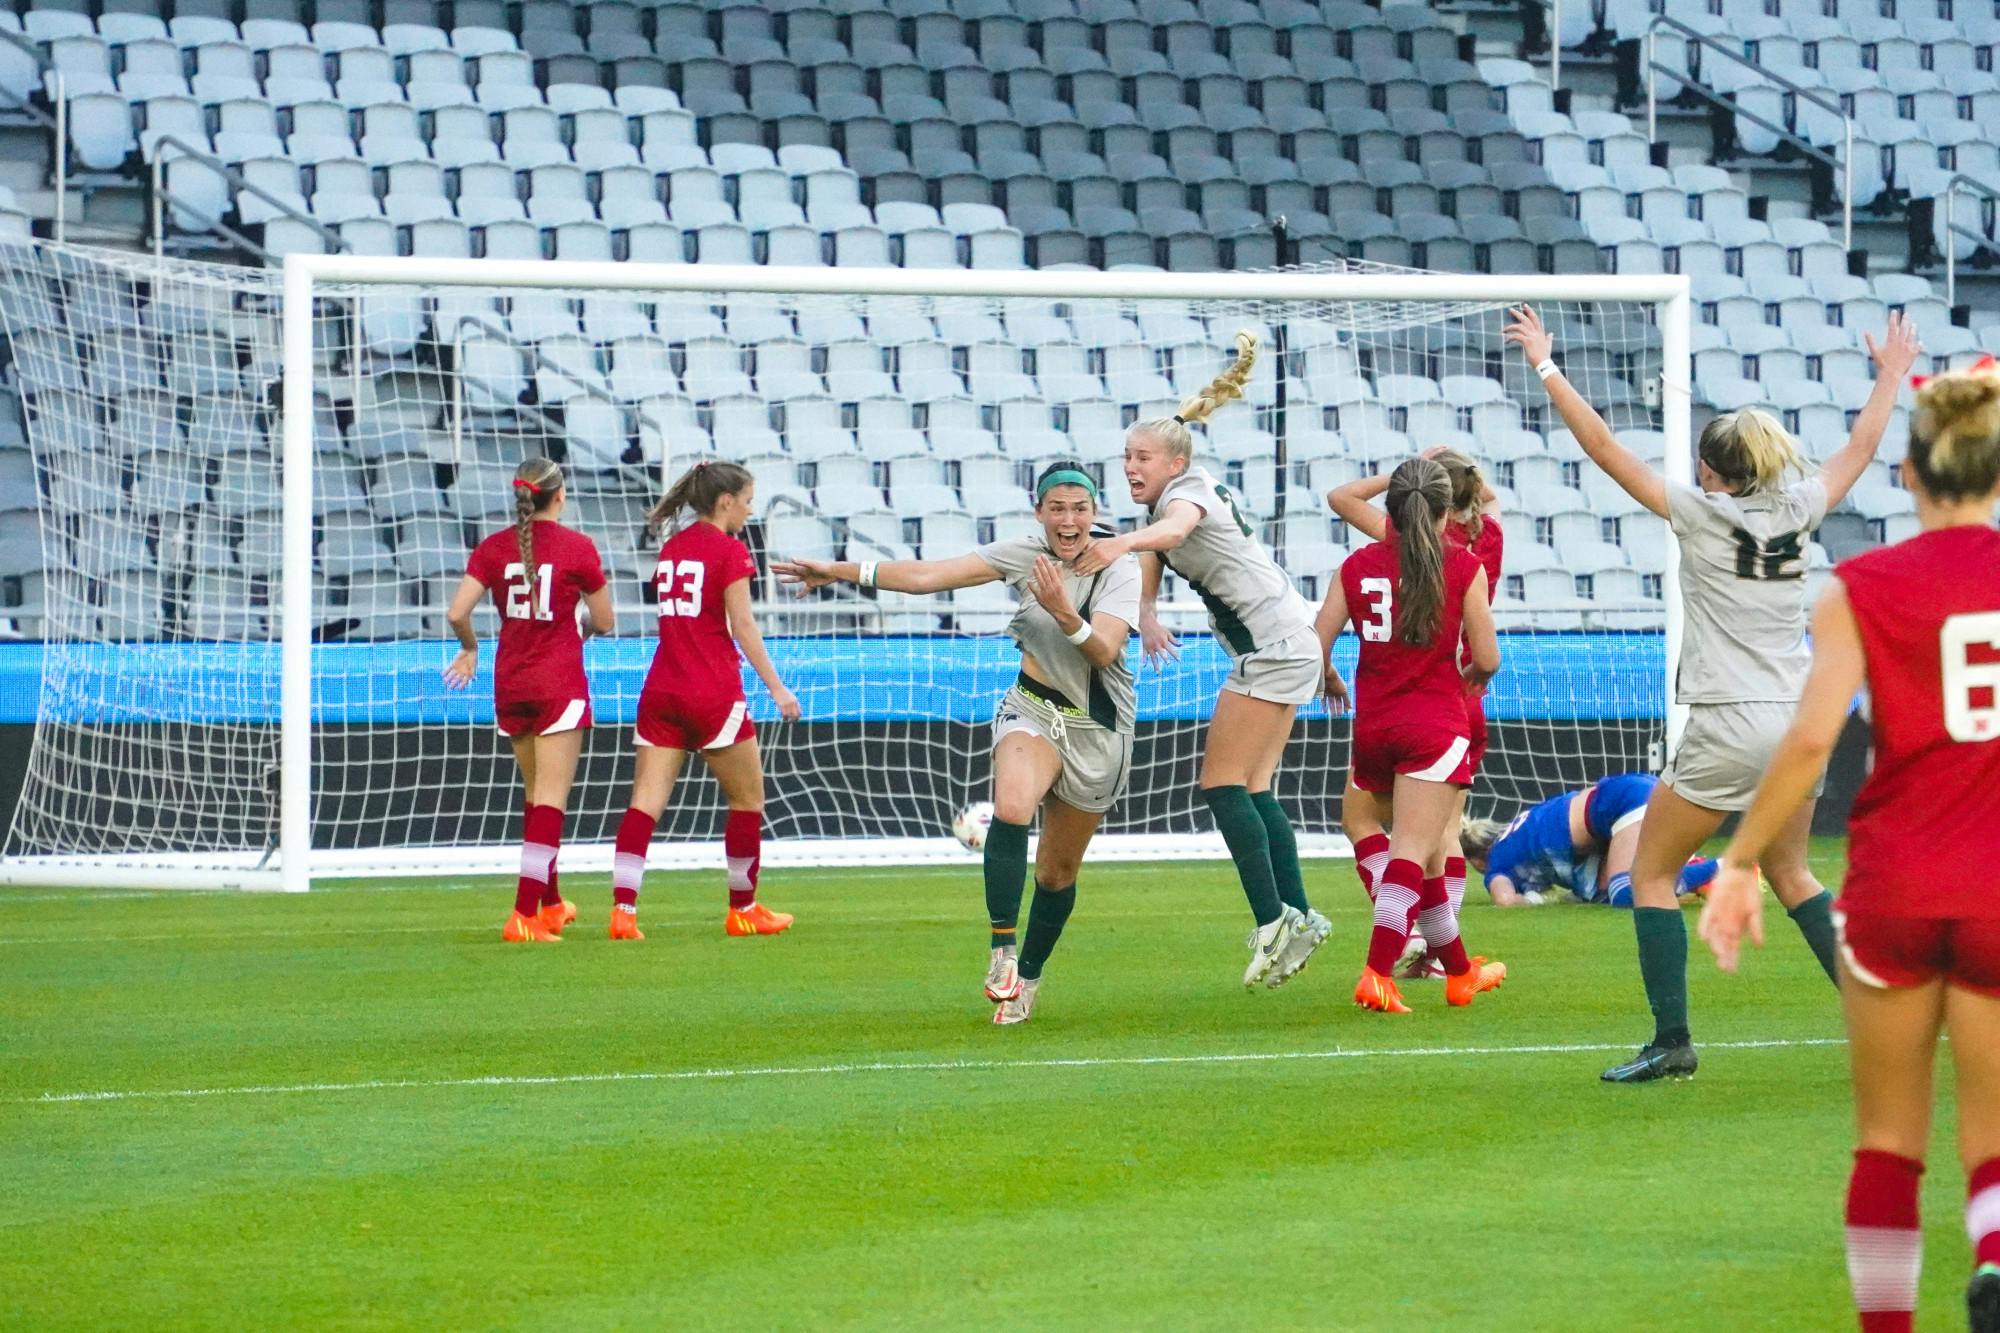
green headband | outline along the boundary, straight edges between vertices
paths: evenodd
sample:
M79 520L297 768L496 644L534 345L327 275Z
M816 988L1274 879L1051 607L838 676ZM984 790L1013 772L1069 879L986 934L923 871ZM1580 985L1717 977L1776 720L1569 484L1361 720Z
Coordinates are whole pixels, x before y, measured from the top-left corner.
M1041 480L1037 489L1037 504L1041 502L1052 488L1061 485L1076 485L1086 489L1095 504L1101 502L1098 486L1086 473L1075 469L1062 469L1050 473Z

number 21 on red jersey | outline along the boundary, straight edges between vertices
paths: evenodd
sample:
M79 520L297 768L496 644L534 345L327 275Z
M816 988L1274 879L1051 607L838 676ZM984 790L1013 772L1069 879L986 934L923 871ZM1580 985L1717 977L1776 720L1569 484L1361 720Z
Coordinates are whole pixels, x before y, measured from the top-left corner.
M1941 632L1942 670L1945 730L1953 741L1975 743L2000 739L2000 612L1957 614L1946 619Z
M506 564L503 574L506 585L505 615L508 619L553 621L552 604L553 566L545 563L537 564L532 585L526 577L526 567L519 561Z
M701 614L706 565L698 560L671 561L663 560L656 565L656 598L659 616L674 616L691 617ZM678 596L674 590L677 577L681 583Z

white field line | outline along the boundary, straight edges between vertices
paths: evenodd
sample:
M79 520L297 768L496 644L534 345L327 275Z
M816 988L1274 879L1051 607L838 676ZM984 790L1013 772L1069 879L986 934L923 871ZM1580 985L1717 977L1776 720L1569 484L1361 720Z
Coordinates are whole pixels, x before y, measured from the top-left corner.
M638 1071L542 1075L498 1075L453 1079L413 1079L192 1088L46 1092L37 1097L12 1099L12 1106L197 1099L240 1096L277 1096L427 1089L567 1086L595 1084L705 1082L872 1074L1210 1065L1453 1057L1564 1055L1629 1051L1629 1042L1497 1046L1364 1048L1309 1051L1031 1059L976 1059ZM1844 1037L1704 1042L1706 1050L1765 1050L1842 1046Z

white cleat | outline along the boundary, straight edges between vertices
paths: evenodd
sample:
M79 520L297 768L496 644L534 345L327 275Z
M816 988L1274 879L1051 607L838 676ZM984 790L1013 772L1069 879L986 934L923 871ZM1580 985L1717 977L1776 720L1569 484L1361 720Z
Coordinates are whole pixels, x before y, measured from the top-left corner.
M1303 970L1314 953L1329 937L1331 932L1331 921L1316 910L1308 910L1303 916L1288 944L1265 979L1265 987L1276 990Z
M1027 1022L1031 1016L1040 980L1022 980L1016 975L1016 995L1002 1002L996 1010L992 1021L996 1025L1013 1025Z
M1422 935L1413 931L1410 935L1391 972L1392 976L1405 979L1423 979L1433 975L1428 960L1429 950L1427 942ZM1442 969L1440 965L1434 975L1442 975Z
M1004 947L992 949L992 959L984 984L985 995L991 1001L997 1004L1005 1003L1016 999L1020 996L1023 984L1018 971L1018 959L1015 951Z
M1279 917L1270 924L1258 927L1251 932L1247 941L1251 957L1242 979L1245 989L1254 988L1264 982L1291 944L1295 934L1305 926L1306 918L1293 907L1283 906Z

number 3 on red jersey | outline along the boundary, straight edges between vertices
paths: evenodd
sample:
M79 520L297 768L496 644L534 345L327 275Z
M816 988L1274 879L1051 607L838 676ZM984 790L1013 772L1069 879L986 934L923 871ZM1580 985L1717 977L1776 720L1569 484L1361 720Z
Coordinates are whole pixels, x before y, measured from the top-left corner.
M663 560L656 565L656 597L659 615L691 617L701 614L706 565L693 559L677 562ZM676 577L681 581L681 593L676 597L673 590Z
M1945 729L1953 741L1975 743L2000 739L2000 612L1958 614L1945 619L1941 634Z
M1392 622L1394 586L1390 579L1378 577L1364 577L1359 582L1359 589L1365 597L1371 598L1358 622L1360 635L1367 642L1388 642L1392 635Z

